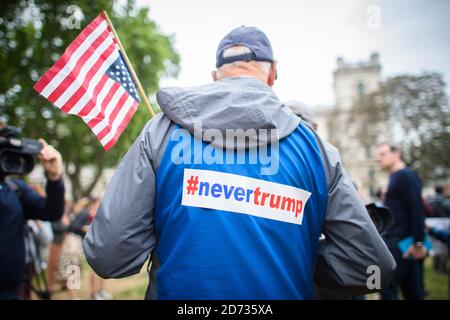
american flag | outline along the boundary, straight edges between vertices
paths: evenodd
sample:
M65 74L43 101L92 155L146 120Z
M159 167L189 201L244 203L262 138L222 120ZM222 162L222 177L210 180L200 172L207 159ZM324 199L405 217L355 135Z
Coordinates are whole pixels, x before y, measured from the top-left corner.
M116 142L134 114L140 101L137 92L136 87L116 40L104 15L100 13L78 36L68 47L58 60L35 84L34 89L64 112L77 115L82 118L98 138L105 150L111 148Z

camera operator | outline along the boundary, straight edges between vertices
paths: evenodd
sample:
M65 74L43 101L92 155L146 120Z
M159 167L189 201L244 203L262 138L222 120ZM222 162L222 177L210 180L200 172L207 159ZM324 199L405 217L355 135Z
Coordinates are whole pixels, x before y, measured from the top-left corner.
M33 156L17 147L22 145L25 140L16 139L17 133L21 131L11 127L5 127L0 124L0 138L2 142L0 152L8 150L12 156L4 156L0 160L6 163L0 163L0 299L19 299L24 276L25 262L24 227L24 222L29 219L52 221L58 220L62 216L64 207L64 185L62 177L62 159L60 153L43 139L38 141L27 139L34 142L38 147L35 153L41 161L47 179L46 188L46 197L42 197L22 180L9 178L10 175L20 173L15 171L8 171L9 168L21 168L23 174L29 173L34 165ZM31 159L31 164L24 170L16 163L25 161ZM11 136L15 138L13 142ZM23 150L27 149L24 145Z

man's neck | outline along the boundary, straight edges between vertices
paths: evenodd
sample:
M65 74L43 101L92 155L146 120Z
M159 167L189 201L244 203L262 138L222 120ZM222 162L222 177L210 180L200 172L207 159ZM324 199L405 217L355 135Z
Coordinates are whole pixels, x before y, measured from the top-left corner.
M405 163L402 161L401 161L397 163L391 168L390 172L391 174L396 172L406 167Z
M253 65L252 63L248 63L244 66L235 66L224 68L222 71L222 78L239 77L250 77L258 79L262 81L267 84L267 76L261 69L258 65Z

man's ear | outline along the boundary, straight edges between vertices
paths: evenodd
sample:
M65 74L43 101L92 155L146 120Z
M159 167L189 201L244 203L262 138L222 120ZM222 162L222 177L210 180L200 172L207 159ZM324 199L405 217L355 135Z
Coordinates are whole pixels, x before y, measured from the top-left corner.
M217 71L213 70L215 71L211 71L211 74L213 81L217 81Z
M274 61L271 66L271 68L269 74L268 80L268 84L271 88L273 86L275 81L277 77L277 63L278 62Z

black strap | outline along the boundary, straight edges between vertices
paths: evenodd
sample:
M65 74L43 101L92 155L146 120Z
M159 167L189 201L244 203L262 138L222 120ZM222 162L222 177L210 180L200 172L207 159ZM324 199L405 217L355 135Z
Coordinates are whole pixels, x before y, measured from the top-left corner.
M216 68L218 68L223 65L226 64L232 63L238 61L255 61L257 60L256 55L252 52L248 53L247 53L239 55L227 57L219 56L219 58L216 65Z

